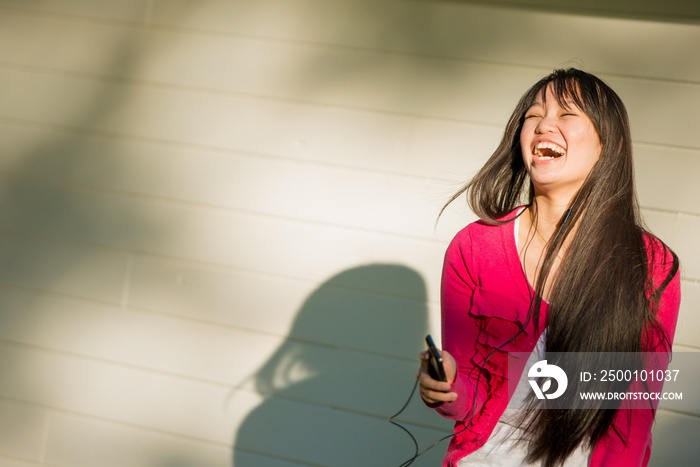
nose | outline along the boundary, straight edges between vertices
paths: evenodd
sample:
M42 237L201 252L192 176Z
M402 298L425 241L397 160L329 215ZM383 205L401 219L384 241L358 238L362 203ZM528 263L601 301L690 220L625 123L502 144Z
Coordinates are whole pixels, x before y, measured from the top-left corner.
M556 122L555 118L550 115L546 115L541 119L540 119L535 129L535 133L541 134L551 132L556 128Z

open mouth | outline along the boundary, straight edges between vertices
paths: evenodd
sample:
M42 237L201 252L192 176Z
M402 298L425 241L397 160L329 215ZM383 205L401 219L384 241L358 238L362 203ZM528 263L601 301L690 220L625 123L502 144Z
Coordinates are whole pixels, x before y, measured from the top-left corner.
M566 150L560 146L553 143L545 142L541 142L536 145L533 151L533 153L537 158L542 160L558 158L566 154Z

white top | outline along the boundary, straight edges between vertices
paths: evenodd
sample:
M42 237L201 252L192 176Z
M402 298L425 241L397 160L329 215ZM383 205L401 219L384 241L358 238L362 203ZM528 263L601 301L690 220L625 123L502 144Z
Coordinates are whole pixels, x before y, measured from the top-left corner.
M527 371L524 371L517 386L516 390L505 411L486 443L478 450L457 462L457 467L534 467L544 464L536 464L524 463L527 456L527 442L517 443L523 435L523 431L515 426L526 398L531 390L527 376ZM586 467L589 463L590 451L580 446L565 462L563 467ZM531 354L526 365L526 369L544 358L546 332L541 335L535 348Z

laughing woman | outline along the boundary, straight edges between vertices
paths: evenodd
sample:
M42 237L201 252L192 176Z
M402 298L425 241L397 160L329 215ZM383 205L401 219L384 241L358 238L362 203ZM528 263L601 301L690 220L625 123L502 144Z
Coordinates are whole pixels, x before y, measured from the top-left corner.
M442 277L442 353L448 382L435 381L422 369L419 376L421 398L440 414L455 421L455 430L443 466L644 466L648 464L655 407L633 408L625 401L615 408L538 410L530 402L508 388L508 354L523 352L541 356L546 352L671 352L680 299L677 255L642 226L634 185L631 138L626 110L618 95L596 76L574 69L558 70L536 83L520 100L507 125L501 143L484 167L451 201L465 193L470 207L481 218L458 233L447 250Z

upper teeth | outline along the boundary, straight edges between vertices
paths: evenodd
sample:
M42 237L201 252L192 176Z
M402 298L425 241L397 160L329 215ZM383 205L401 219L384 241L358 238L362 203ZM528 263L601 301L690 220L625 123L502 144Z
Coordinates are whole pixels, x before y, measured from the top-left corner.
M542 156L541 151L543 149L549 149L555 152L560 155L566 155L566 150L560 146L553 143L547 142L540 142L535 146L534 153L537 155Z

